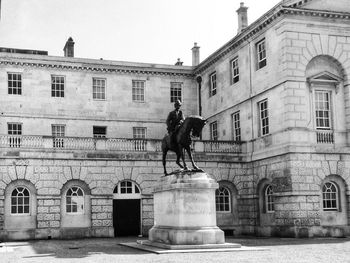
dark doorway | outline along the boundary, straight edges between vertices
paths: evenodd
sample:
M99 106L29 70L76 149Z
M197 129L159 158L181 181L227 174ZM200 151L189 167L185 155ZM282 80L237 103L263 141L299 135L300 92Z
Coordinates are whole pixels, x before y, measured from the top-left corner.
M140 199L114 199L113 202L113 216L114 236L136 236L140 234Z

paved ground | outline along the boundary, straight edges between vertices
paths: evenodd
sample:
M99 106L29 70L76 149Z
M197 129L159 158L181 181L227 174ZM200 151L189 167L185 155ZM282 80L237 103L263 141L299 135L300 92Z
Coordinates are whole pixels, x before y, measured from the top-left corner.
M137 238L133 238L95 239L71 240L47 240L24 242L12 242L0 243L0 263L36 262L37 263L43 262L47 263L54 262L72 262L77 263L82 262L87 263L91 262L96 263L108 262L129 263L138 262L146 263L150 262L159 263L187 262L214 263L224 262L255 263L280 263L284 262L297 263L335 263L339 262L344 263L350 263L350 238L293 239L265 238L226 238L226 242L239 243L245 246L267 248L267 250L261 251L237 251L237 252L168 254L159 255L121 246L118 244L125 242L133 242Z

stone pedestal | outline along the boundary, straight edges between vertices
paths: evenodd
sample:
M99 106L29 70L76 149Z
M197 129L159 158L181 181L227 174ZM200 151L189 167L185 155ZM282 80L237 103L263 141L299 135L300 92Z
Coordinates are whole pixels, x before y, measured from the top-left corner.
M215 191L219 186L211 176L204 172L192 172L179 172L161 178L154 190L154 225L149 232L149 240L151 244L158 244L161 246L180 246L223 245L225 244L224 232L217 227L216 222Z

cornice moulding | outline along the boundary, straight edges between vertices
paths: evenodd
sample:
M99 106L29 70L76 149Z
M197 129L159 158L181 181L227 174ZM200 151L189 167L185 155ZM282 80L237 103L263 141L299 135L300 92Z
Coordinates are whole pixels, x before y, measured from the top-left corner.
M194 78L192 67L181 68L183 67L175 68L175 66L156 64L134 63L136 64L126 62L118 64L116 61L105 61L105 65L98 60L90 60L76 58L73 60L64 60L60 57L42 56L34 60L32 56L22 57L24 56L11 56L7 54L2 57L0 52L0 65L9 65L27 67L68 70L79 71L90 71L110 73L133 74L151 75L176 76L181 76L189 78Z
M194 69L194 74L197 75L201 74L232 50L234 49L244 42L251 38L278 18L284 15L303 15L307 16L331 18L344 19L350 20L350 13L344 12L339 12L319 10L315 10L302 8L298 8L286 6L279 5L272 9L264 15L259 19L246 28L242 33L236 36L230 41L207 58Z

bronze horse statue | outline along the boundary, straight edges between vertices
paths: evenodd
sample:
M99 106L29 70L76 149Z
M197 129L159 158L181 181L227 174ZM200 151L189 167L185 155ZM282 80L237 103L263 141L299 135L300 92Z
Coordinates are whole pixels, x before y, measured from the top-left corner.
M205 119L199 116L188 116L179 128L175 136L176 137L175 142L171 143L171 139L169 135L167 135L163 138L162 143L163 160L164 174L167 175L166 164L166 155L169 150L175 152L177 157L176 164L180 166L180 168L188 169L185 160L184 151L185 149L191 161L194 170L200 170L194 162L191 151L190 147L191 143L191 135L195 137L199 137L201 132L203 128L206 123ZM180 156L183 162L183 165L181 165L180 160Z

